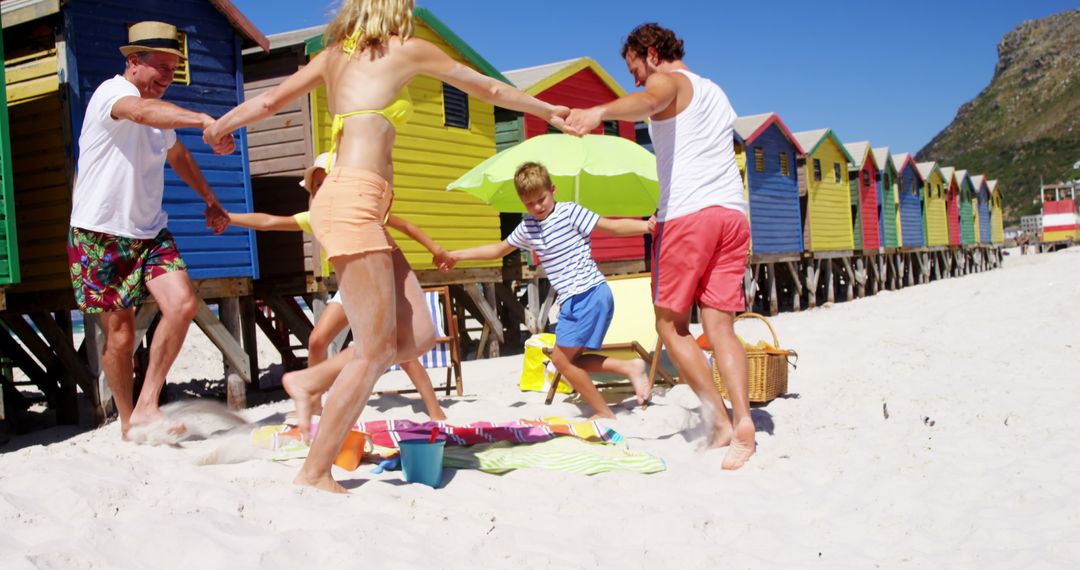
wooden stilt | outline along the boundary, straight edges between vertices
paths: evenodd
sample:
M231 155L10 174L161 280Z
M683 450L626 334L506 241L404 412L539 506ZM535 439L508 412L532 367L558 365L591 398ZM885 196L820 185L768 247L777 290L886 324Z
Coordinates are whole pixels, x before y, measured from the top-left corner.
M806 263L806 276L805 281L808 300L808 308L813 310L817 305L817 296L818 280L817 261L813 259L808 259Z
M95 378L96 386L94 393L96 399L90 401L94 410L95 418L100 418L100 424L115 412L115 407L112 401L112 394L107 382L103 365L103 353L105 345L105 334L100 319L97 315L87 314L84 318L84 341L86 345L86 353L91 375Z
M803 285L800 273L797 269L794 262L789 261L784 263L787 268L792 279L793 286L792 289L792 302L793 310L797 312L801 310L801 296L803 289Z
M777 293L777 277L775 272L776 264L771 263L766 265L766 282L768 290L769 304L769 315L772 316L777 315L779 311Z
M826 303L835 303L835 281L832 269L833 261L832 259L826 259L821 261L821 267L818 271L822 271L822 278L826 287Z
M240 322L242 343L249 360L249 376L257 385L260 370L259 366L257 342L257 326L255 322L255 304L254 297L250 295L240 298Z
M226 380L227 402L229 409L236 410L244 409L246 405L246 399L247 383L251 381L250 363L247 359L247 353L240 348L244 356L243 367L243 376L237 365L232 364L226 360L225 365ZM230 297L221 300L219 304L219 316L221 322L239 346L242 339L240 321L240 305L238 297Z
M488 353L488 358L497 358L500 353L500 343L505 342L505 329L498 315L495 288L495 283L488 283L483 285L485 299L492 312L496 317L490 324L491 327L499 327L489 342Z
M222 353L227 362L246 383L251 383L250 366L247 355L231 330L215 317L203 299L199 299L195 322L206 335ZM237 326L237 337L240 332ZM238 308L235 313L238 315Z
M26 321L22 315L7 313L0 313L0 318L9 329L45 368L48 385L46 394L49 398L49 405L56 410L58 423L62 424L75 425L79 424L77 405L77 388L75 376L66 373L65 366L48 344Z

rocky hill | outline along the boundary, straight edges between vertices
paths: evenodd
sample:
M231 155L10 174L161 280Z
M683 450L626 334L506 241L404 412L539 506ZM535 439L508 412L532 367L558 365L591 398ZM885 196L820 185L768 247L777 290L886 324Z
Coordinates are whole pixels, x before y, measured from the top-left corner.
M999 59L991 83L973 100L961 106L953 122L917 153L918 160L933 160L999 179L1004 189L1003 198L1006 222L1013 223L1021 216L1038 211L1038 205L1031 202L1037 196L1040 175L1048 182L1080 177L1080 171L1072 168L1080 159L1080 10L1070 10L1042 19L1025 22L1004 36L998 46Z

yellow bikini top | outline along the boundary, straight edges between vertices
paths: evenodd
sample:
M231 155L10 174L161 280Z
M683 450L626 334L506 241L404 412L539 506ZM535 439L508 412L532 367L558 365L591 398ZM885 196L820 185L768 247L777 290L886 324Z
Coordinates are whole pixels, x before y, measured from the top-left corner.
M329 151L332 157L335 156L337 144L344 127L344 120L348 117L365 114L373 114L382 116L396 129L402 128L413 115L414 107L407 86L398 93L393 101L385 107L381 109L360 110L334 115L332 120L331 133L331 147ZM342 51L347 54L350 60L355 53L363 32L363 28L359 28L342 42ZM328 172L331 165L328 165Z

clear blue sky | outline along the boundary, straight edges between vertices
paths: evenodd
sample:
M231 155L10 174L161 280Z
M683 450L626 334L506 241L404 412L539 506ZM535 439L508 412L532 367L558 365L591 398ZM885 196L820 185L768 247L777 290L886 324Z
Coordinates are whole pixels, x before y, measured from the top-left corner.
M996 46L1004 34L1025 20L1040 18L1076 7L1076 1L1036 0L989 2L982 0L905 1L881 10L881 2L775 0L746 2L719 0L546 0L540 3L515 0L418 0L497 68L507 70L582 56L592 57L629 91L634 87L618 52L624 37L636 24L654 20L675 30L685 41L687 65L724 87L739 115L777 111L793 131L830 127L845 141L870 140L875 146L888 145L895 152L916 152L951 121L960 105L976 96L991 80L997 58ZM233 0L266 35L327 23L337 2L322 0Z

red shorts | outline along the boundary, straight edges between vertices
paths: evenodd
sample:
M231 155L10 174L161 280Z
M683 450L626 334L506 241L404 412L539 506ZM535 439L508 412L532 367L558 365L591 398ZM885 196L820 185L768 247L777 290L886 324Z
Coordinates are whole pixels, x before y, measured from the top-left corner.
M654 305L680 312L689 311L694 303L724 311L743 311L745 307L743 283L749 250L750 232L746 215L736 210L717 206L712 206L695 213L657 224L653 242L652 283Z

